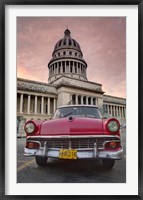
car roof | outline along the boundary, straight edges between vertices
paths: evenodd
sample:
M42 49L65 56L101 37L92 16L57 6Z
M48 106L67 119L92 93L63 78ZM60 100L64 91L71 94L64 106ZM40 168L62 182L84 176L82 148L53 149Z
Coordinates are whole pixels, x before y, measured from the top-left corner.
M81 105L77 104L79 105L74 104L76 105L65 105L57 107L60 108L73 107L90 107L99 108L95 105L86 105L82 104L84 105L80 104Z

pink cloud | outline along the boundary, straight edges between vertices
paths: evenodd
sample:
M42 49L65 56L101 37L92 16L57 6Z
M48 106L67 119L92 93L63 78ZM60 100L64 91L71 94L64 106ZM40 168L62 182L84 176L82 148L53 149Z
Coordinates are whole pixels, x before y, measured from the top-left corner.
M81 47L84 57L84 58L88 65L87 74L90 81L101 83L103 86L103 88L107 94L112 95L124 97L126 96L126 23L125 18L121 17L58 17L19 17L17 21L17 76L29 79L33 79L38 81L47 82L48 78L48 70L47 65L52 57L52 53L56 42L64 36L64 31L68 25L71 32L71 37L77 40Z

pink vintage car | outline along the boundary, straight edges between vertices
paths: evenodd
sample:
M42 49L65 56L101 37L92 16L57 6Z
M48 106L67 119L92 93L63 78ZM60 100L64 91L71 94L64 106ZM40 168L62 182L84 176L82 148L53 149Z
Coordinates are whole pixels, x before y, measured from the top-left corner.
M114 118L105 119L102 117L98 107L94 106L82 105L69 105L67 106L62 106L57 109L53 118L54 119L41 121L37 120L31 120L26 122L25 127L25 132L27 133L26 144L24 151L24 156L35 156L36 163L40 166L46 166L48 158L69 159L102 159L103 165L107 168L111 168L115 165L115 160L123 159L123 149L121 145L120 134L120 125L118 120Z

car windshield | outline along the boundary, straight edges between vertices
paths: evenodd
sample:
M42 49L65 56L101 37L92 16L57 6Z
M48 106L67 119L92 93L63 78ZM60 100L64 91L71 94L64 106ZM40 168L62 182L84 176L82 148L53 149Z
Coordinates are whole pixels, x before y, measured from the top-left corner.
M66 117L70 115L80 117L96 118L100 119L102 118L101 114L98 108L94 107L90 107L74 106L72 107L64 107L57 109L57 110L55 114L54 118L62 118Z

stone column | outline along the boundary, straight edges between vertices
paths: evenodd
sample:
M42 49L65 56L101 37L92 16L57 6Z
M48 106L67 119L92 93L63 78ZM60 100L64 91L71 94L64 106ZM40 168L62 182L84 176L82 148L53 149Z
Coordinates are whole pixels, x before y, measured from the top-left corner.
M107 105L107 112L109 115L109 105Z
M93 105L93 97L91 97L91 105Z
M114 118L115 116L116 113L115 112L115 106L113 106Z
M81 96L81 103L83 106L83 96Z
M73 73L75 73L75 62L73 60L72 72Z
M112 105L110 105L111 112L111 116L113 116L112 113Z
M54 97L54 102L53 109L53 113L55 113L56 107L56 99Z
M118 108L118 106L116 106L116 109L117 117L119 117Z
M121 119L121 107L119 107L119 116Z
M76 104L78 104L78 97L79 96L75 95L76 100Z
M43 114L44 102L44 97L42 95L41 100L41 114Z
M31 97L32 96L28 95L28 102L27 111L28 115L30 112L30 101Z
M35 96L35 106L34 113L37 114L37 96Z
M122 118L124 117L123 112L123 107L121 108Z
M50 98L48 96L47 106L48 104L48 115L52 114L50 112Z
M23 113L23 94L21 94L20 99L20 113Z
M81 76L81 64L79 62L79 73Z
M86 96L86 105L88 105L88 96Z

